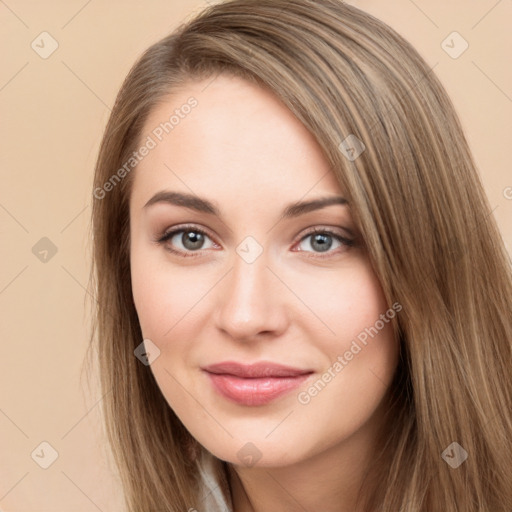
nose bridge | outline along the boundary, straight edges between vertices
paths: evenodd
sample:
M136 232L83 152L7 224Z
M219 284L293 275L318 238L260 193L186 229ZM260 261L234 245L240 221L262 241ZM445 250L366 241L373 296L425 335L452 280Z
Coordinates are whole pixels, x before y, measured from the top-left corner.
M263 332L278 331L283 328L285 321L285 313L282 302L283 294L276 290L275 276L267 267L268 262L265 253L260 254L254 261L244 257L244 252L234 254L233 266L232 270L227 277L220 292L218 319L218 327L227 332L233 337L241 339L251 337Z

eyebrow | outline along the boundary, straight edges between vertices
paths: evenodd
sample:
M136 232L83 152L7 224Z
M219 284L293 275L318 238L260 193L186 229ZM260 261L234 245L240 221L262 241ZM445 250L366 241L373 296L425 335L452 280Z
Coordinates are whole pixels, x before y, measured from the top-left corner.
M183 207L222 218L219 210L213 203L206 199L190 194L163 190L158 192L148 200L144 207L147 208L158 203L165 203ZM301 201L289 204L283 211L281 215L280 220L297 217L304 214L336 204L343 205L347 205L348 201L344 198L340 196L328 196L306 201Z

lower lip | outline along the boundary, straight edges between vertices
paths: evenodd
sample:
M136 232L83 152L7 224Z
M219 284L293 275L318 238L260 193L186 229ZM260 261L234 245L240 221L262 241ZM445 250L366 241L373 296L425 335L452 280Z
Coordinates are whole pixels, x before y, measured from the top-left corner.
M251 378L243 378L225 374L214 374L206 371L215 389L226 398L241 405L252 406L264 405L300 386L311 374L305 374L294 377L273 377Z

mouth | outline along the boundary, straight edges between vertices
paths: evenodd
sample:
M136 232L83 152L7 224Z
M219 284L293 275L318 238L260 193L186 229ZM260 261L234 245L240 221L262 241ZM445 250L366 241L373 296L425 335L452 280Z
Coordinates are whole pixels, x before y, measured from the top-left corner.
M225 362L201 368L208 377L214 389L225 398L240 405L251 406L257 406L264 405L291 391L302 384L314 371L307 370L266 362L261 362L248 365L232 362Z

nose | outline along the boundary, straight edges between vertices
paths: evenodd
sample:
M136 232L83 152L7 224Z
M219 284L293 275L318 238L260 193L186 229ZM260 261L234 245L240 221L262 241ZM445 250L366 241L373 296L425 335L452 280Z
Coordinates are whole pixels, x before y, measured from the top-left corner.
M217 288L218 298L216 313L216 327L232 338L241 341L251 341L263 336L270 337L276 337L286 330L289 322L286 291L283 285L273 272L267 266L267 261L264 253L251 263L246 262L237 253L234 257L233 267Z

